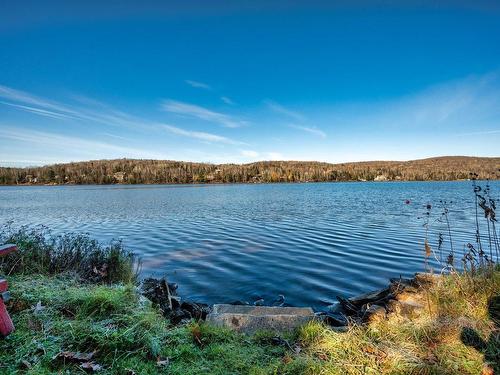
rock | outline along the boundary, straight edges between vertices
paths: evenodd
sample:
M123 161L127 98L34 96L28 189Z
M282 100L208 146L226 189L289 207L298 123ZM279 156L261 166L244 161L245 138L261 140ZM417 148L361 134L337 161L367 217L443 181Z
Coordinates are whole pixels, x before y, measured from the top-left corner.
M171 309L174 310L175 310L181 307L181 298L177 296L172 296L170 297L171 305Z
M205 320L207 315L210 311L209 306L206 304L199 303L188 301L184 301L180 306L181 310L182 310L189 313L191 319L201 320Z
M340 313L342 309L342 308L341 304L337 301L333 303L328 305L327 308L328 311L331 312L336 313Z
M176 296L175 292L177 288L176 284L168 284L165 279L146 278L143 282L141 287L143 295L156 305L165 313L167 313L174 308L172 305L172 296ZM172 286L172 291L170 287L170 286Z
M370 323L372 323L380 321L385 319L386 317L386 309L382 306L374 304L367 306L362 318L363 322Z
M177 284L173 283L167 283L165 279L160 279L148 278L143 281L142 286L142 294L161 309L165 317L169 319L173 325L188 321L192 319L205 319L209 311L208 305L190 301L182 301L180 297L177 294Z
M410 303L423 304L423 297L421 294L417 293L408 292L404 291L404 292L398 294L395 298L395 300L396 300L403 303Z
M342 307L343 311L347 313L349 315L358 315L360 311L359 312L360 308L359 307L353 304L348 300L342 297L338 296L336 297Z
M399 277L401 278L392 278L390 279L390 283L393 285L399 285L405 287L413 287L417 286L414 279L403 278Z
M419 286L419 284L413 279L406 279L401 278L397 279L390 279L391 285L390 284L391 291L393 295L397 295L403 291L416 292L418 292Z
M167 316L171 323L175 325L176 325L182 322L190 319L190 316L184 311L180 309L175 309L177 310L170 311Z
M178 284L176 283L168 283L168 286L171 294L173 295L177 295Z
M283 307L259 306L229 305L223 304L213 305L212 311L207 317L207 322L216 326L228 327L236 331L251 334L259 330L268 330L276 332L290 331L314 319L315 316L311 308Z
M359 306L359 307L367 303L375 303L389 296L391 292L391 290L389 287L384 289L374 291L367 293L354 297L349 298L348 301L355 306Z
M342 314L329 312L322 312L316 314L316 317L323 322L328 325L335 327L347 326L348 325L348 321L347 320Z
M402 302L395 300L391 300L388 305L388 311L397 315L410 319L417 317L423 312L424 306L421 304L414 301Z

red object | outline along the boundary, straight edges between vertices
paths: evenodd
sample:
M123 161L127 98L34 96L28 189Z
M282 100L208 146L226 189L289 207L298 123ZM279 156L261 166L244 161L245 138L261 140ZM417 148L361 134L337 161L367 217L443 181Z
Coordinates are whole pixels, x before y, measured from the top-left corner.
M9 300L8 285L7 280L1 277L0 278L0 337L6 337L14 330L14 326L12 320L9 315L6 308L5 303ZM17 246L10 244L6 245L0 246L0 257L4 256L12 252L17 250Z
M4 256L12 252L17 250L17 249L16 245L11 244L8 244L0 246L0 257Z

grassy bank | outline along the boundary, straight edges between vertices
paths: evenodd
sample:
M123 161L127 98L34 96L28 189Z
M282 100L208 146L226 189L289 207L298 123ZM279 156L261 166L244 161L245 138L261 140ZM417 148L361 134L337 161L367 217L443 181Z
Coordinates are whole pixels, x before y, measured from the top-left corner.
M480 374L486 361L492 362L500 359L498 329L498 309L489 301L500 292L500 268L485 274L448 276L426 289L429 304L420 315L411 319L392 314L389 319L366 326L352 326L347 333L339 333L319 323L308 324L289 336L278 339L266 333L248 337L196 322L176 327L170 326L159 311L139 296L133 284L91 284L78 282L74 276L19 275L9 277L13 298L9 306L17 329L8 339L0 340L0 374L21 374L86 373L82 366L93 366L103 374L366 374ZM79 360L77 353L93 354L87 359Z

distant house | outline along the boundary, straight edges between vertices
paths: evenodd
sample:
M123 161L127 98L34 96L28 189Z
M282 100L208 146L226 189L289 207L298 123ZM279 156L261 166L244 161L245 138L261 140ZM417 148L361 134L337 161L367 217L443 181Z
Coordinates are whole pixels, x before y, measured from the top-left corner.
M25 179L27 183L34 184L36 184L38 180L36 176L35 178L33 175L26 175Z
M126 174L125 172L117 172L113 174L113 178L114 178L116 182L120 183L124 182Z
M374 181L387 181L388 179L389 178L385 175L382 174L377 176L374 179Z

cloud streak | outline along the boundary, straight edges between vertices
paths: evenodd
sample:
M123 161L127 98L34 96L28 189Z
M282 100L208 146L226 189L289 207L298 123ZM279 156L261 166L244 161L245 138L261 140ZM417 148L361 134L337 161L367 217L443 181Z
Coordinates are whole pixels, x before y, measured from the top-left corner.
M181 136L195 139L207 142L226 143L224 144L240 145L244 143L233 140L229 138L209 133L196 131L190 131L170 125L162 124L162 128L171 133Z
M150 158L166 158L165 154L154 152L148 150L129 147L119 146L109 143L82 138L32 130L5 127L0 130L0 136L5 139L8 139L15 142L20 142L25 145L29 145L35 149L46 149L57 150L66 152L70 151L71 154L77 157L90 157L94 158L113 157Z
M141 130L147 132L158 130L168 130L170 133L205 142L220 143L235 145L245 144L229 138L214 134L203 132L185 130L181 128L141 118L112 108L105 104L89 98L78 96L77 98L79 102L93 106L93 108L86 107L84 108L63 104L37 97L28 93L6 87L7 86L0 86L0 97L19 103L14 103L0 100L0 104L36 115L61 120L70 120L87 122L90 121L108 126L123 127L135 130ZM215 120L224 121L228 126L233 123L230 117L221 114L208 111L208 112L195 108L196 115ZM193 111L193 107L178 105L177 110ZM123 138L115 135L114 138L118 139Z
M307 132L316 136L318 136L324 139L325 138L327 137L326 133L316 127L311 127L296 125L288 125L292 128L306 132Z
M206 90L212 90L212 87L209 85L205 83L197 81L191 80L185 80L185 83L191 86L191 87L198 88Z
M222 101L226 104L231 105L235 105L234 101L230 98L226 96L222 96L220 97L221 101Z
M346 107L337 107L323 120L335 123L342 123L343 128L362 130L368 132L375 132L396 130L417 131L423 135L427 132L446 132L450 135L465 133L478 133L471 127L486 129L497 132L500 113L500 78L498 73L492 73L482 76L470 76L466 78L440 84L408 96L383 102L373 103L359 103L354 106Z
M266 99L265 103L269 109L270 109L274 112L292 119L302 124L297 124L289 125L289 127L309 133L324 139L327 137L326 133L317 127L315 126L309 126L303 125L307 120L305 116L298 112L289 109L275 102Z
M484 131L479 131L464 133L456 134L456 136L463 136L480 135L487 135L496 134L500 134L500 130L482 130Z
M226 114L210 110L210 109L189 103L172 100L165 100L162 104L162 109L167 112L199 119L210 122L219 124L225 127L232 128L237 128L246 125L246 122L234 118Z
M273 101L267 100L266 99L265 103L269 109L279 114L284 115L295 120L300 121L305 121L305 117L301 114L295 111L289 109Z
M8 102L4 101L0 101L0 105L1 104L25 111L34 114L47 117L58 119L69 119L73 117L62 113L56 112L40 108L18 104Z
M32 108L42 108L54 115L57 115L69 117L77 115L75 111L68 107L59 103L44 99L28 93L18 90L2 85L0 85L0 98L3 98L13 102L22 103L27 107ZM14 106L16 104L11 103L3 102L3 104Z

